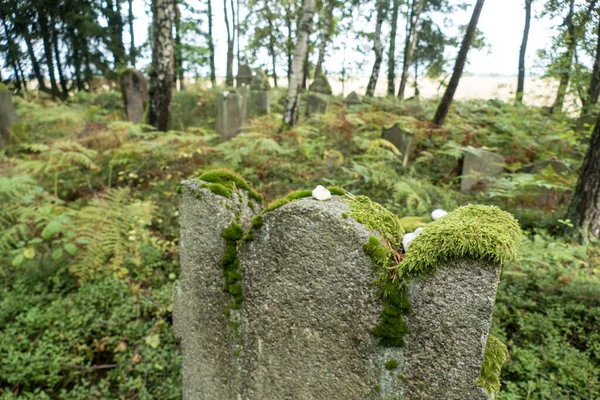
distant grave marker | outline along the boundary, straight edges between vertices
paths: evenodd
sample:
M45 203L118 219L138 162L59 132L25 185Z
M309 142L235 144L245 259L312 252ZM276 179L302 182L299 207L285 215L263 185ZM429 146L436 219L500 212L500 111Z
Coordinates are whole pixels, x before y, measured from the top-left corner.
M412 148L413 140L413 135L403 130L400 123L396 123L389 128L384 128L382 134L382 138L392 143L402 154L403 166L407 165Z
M143 122L145 113L148 106L149 98L147 83L145 78L141 72L135 69L129 68L122 73L120 77L121 90L128 120L134 123L139 123Z
M0 146L4 146L10 143L10 137L13 125L19 122L14 105L13 105L10 91L4 85L0 84Z
M251 90L250 94L249 107L250 117L262 116L263 115L270 114L270 101L269 92L271 88L267 77L264 72L258 71L252 80L250 87Z
M240 127L243 123L242 116L241 97L234 91L227 91L219 94L218 97L217 133L226 138L230 138L236 136L239 132Z
M461 182L461 192L466 193L470 193L476 191L485 191L490 178L496 178L502 174L504 167L504 157L498 154L479 148L477 149L471 148L464 154Z

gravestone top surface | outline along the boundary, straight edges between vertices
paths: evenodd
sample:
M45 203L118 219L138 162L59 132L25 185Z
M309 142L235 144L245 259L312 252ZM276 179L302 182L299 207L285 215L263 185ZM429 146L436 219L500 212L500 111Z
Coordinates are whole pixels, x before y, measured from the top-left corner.
M344 99L344 103L347 105L357 105L362 103L361 99L358 94L354 91L353 91Z
M332 93L332 89L327 79L324 75L319 75L311 84L309 87L309 91L329 95L333 94Z
M238 87L243 86L249 86L251 83L253 76L253 72L250 66L243 64L238 66L238 73L236 77L236 82Z
M252 90L269 90L271 89L270 84L268 78L264 72L262 71L257 71L255 76L253 77L250 85Z
M523 172L527 173L536 174L541 172L545 170L550 165L554 171L558 174L570 173L570 168L563 162L559 160L540 160L542 161L537 161L529 165L523 166Z
M481 190L485 191L490 178L495 178L501 175L504 169L504 158L502 155L480 148L475 149L471 148L464 154L461 182L461 192L466 193Z

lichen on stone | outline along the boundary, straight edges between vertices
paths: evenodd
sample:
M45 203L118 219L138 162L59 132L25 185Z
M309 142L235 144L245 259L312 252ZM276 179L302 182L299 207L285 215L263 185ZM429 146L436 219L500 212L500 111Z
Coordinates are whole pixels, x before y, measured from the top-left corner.
M243 189L247 191L249 197L262 204L264 198L257 192L239 175L227 169L216 169L203 173L198 179L209 183L218 184L232 191L236 188L239 189Z
M478 378L476 383L480 386L484 387L488 393L493 399L499 391L501 385L500 380L500 374L502 367L509 359L509 354L506 345L497 338L491 335L488 335L480 377Z

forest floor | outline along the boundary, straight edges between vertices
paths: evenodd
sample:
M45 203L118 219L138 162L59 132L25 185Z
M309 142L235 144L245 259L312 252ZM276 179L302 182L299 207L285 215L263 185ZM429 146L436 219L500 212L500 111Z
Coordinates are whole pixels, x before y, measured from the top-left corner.
M181 395L181 354L172 326L172 288L179 275L177 187L180 181L219 166L237 171L270 202L294 189L313 188L318 184L341 186L353 194L366 194L401 217L413 217L426 223L432 210L439 207L449 211L468 203L496 205L514 214L524 230L519 258L504 267L491 332L507 344L512 358L502 371L501 399L600 399L600 245L582 246L559 234L570 221L563 219L592 127L577 128L574 120L565 115L549 116L538 107L513 105L497 100L465 100L454 103L444 128L429 123L437 105L432 101L398 103L395 99L376 98L349 109L338 98L324 115L302 120L295 128L280 130L283 90L271 90L271 115L250 121L245 132L226 142L215 133L216 91L195 89L173 94L173 131L161 134L148 126L126 123L119 91L77 95L62 104L43 97L14 99L21 122L14 129L13 144L0 153L0 399L179 399ZM505 173L475 194L460 193L460 159L469 146L484 146L506 157ZM382 128L396 122L414 136L415 147L407 166L403 166L396 148L380 138ZM568 168L560 174L551 169L526 174L522 167L538 160L560 159Z

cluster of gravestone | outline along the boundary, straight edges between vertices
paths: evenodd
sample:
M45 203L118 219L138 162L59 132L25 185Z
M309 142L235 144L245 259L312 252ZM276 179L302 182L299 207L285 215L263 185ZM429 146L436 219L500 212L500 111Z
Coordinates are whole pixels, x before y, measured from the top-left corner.
M10 137L13 125L17 124L19 121L15 108L13 104L10 91L4 85L0 83L0 148L10 143Z
M499 371L507 356L506 346L488 334L502 262L514 258L520 235L518 224L511 215L491 206L463 206L423 227L406 252L402 249L403 228L398 218L364 196L354 196L336 187L294 192L264 208L260 196L240 178L221 169L181 183L180 191L181 239L181 277L174 291L174 325L182 342L184 399L239 400L323 399L332 400L399 399L490 400L499 388Z

